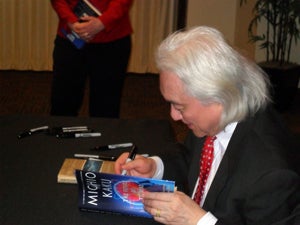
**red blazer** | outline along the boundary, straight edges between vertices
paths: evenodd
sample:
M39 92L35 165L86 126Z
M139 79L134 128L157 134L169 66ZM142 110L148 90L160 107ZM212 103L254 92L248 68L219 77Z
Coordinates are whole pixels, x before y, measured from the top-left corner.
M121 38L131 34L132 32L132 27L130 22L129 13L133 0L88 0L103 14L99 18L105 26L105 29L97 34L95 38L90 43L103 43L113 41ZM58 35L64 38L64 35L62 34L61 29L69 30L68 23L73 23L79 20L72 10L75 6L79 0L51 0L51 3L59 18L59 22L57 32Z

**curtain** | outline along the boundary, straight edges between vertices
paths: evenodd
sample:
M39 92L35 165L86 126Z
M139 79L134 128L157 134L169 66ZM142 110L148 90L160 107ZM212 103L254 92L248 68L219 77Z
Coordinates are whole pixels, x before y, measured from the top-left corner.
M48 1L42 0L0 0L0 8L1 12L0 17L0 64L0 69L32 70L49 70L52 66L51 57L53 46L53 41L55 34L57 19L50 6Z
M28 70L45 71L52 70L52 58L53 42L56 34L57 22L57 16L52 8L49 0L0 0L0 70ZM135 0L131 12L131 18L134 31L132 38L133 47L130 61L128 71L140 73L156 73L154 58L154 54L157 46L165 37L175 29L177 5L176 0Z
M176 1L172 0L135 0L134 7L132 8L131 15L133 25L134 33L132 37L133 46L131 58L129 66L129 70L135 72L156 72L154 58L155 51L160 42L170 33L175 30L176 20L177 5Z

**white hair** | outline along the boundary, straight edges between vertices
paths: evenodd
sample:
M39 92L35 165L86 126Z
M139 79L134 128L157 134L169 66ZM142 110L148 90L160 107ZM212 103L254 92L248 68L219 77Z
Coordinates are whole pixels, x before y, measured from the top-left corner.
M184 31L179 31L172 34L163 41L159 47L156 56L156 60L157 66L160 71L168 71L173 73L181 79L188 94L196 98L204 104L217 103L222 104L224 108L219 127L223 128L231 122L243 120L248 114L252 115L261 108L265 107L270 100L268 90L269 81L262 70L254 63L248 60L232 48L225 40L222 34L214 28L204 26L200 26Z

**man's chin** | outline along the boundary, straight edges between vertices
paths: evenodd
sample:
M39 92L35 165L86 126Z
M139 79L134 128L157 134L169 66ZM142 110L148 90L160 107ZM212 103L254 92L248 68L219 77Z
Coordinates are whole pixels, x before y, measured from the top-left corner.
M186 124L187 127L193 132L195 136L200 138L206 136L207 134L200 130L198 130L192 125L194 124Z
M192 131L196 137L202 138L203 137L207 135L207 134L200 131L194 130L192 130Z

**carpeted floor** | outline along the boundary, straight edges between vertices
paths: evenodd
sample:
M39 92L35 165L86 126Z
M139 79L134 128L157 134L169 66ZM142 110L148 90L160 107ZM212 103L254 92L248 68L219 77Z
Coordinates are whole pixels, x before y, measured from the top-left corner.
M0 71L0 115L9 114L37 114L48 115L50 110L50 90L52 78L52 72L12 71ZM186 135L187 129L181 122L175 122L170 119L169 112L169 105L165 102L160 94L159 89L158 76L154 74L129 74L126 79L122 97L121 110L121 118L150 118L167 119L171 121L177 140L182 141ZM300 139L300 91L299 91L292 107L286 112L282 114L293 133ZM88 116L88 104L87 95L86 93L84 100L79 116Z
M52 77L52 72L14 71L0 71L0 115L11 114L29 114L48 115L50 111L50 92ZM158 80L158 76L154 74L129 74L126 79L122 98L120 118L151 118L166 119L170 120L174 130L176 138L180 141L182 141L186 135L187 129L182 123L172 121L169 115L169 105L163 99L159 91ZM87 96L88 86L87 88L83 104L79 114L80 117L88 117L88 101Z

